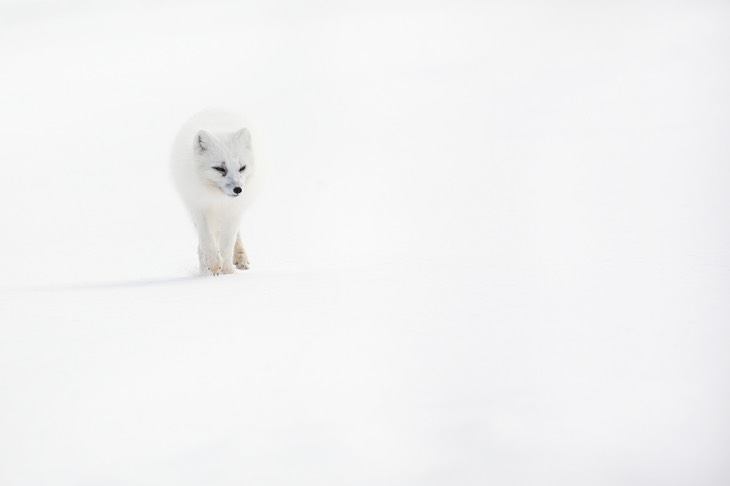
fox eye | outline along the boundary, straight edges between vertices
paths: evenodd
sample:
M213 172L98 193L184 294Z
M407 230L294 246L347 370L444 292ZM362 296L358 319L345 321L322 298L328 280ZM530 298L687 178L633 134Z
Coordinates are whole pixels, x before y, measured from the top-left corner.
M222 175L226 175L227 173L227 169L224 167L213 167L213 169L215 169L217 171Z
M239 172L243 172L246 168L245 164L244 166L242 166L239 170Z

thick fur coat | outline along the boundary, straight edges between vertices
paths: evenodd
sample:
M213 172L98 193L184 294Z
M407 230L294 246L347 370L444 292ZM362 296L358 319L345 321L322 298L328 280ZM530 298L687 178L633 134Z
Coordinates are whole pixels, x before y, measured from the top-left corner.
M194 222L198 236L198 254L201 274L233 273L235 268L243 270L249 268L249 261L241 241L239 226L242 216L254 197L257 187L257 169L253 154L250 131L239 115L224 110L210 109L196 114L183 125L174 142L171 161L173 178L176 186Z

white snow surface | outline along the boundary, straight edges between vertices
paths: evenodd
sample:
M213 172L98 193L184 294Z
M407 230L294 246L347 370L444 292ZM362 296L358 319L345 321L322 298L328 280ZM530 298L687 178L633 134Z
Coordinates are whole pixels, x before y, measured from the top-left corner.
M0 140L2 147L0 193L0 484L4 486L237 485L663 485L730 485L730 3L712 0L616 2L342 1L24 2L0 0ZM253 269L230 276L198 278L195 233L168 175L168 154L179 123L206 105L236 109L250 119L256 153L269 174L259 197L241 227Z

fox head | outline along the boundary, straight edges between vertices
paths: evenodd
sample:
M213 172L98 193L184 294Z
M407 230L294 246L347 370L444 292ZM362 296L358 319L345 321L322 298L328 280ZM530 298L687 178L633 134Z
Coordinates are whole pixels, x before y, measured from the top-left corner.
M195 135L194 148L198 166L204 179L210 187L220 190L226 195L235 198L245 193L245 181L252 173L253 158L250 133L248 129L244 128L234 132L214 135L206 130L201 130Z

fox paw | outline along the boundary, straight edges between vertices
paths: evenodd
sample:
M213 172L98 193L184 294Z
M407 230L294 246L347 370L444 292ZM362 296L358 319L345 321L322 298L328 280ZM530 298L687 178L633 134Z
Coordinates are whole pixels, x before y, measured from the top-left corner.
M223 269L223 264L221 256L218 253L213 255L209 255L202 259L200 269L202 274L207 275L219 275Z
M233 262L238 270L246 270L250 267L250 263L245 252L239 252L234 255Z
M224 274L231 274L235 272L234 266L232 264L228 263L224 264L223 263L222 272Z

